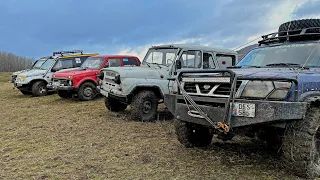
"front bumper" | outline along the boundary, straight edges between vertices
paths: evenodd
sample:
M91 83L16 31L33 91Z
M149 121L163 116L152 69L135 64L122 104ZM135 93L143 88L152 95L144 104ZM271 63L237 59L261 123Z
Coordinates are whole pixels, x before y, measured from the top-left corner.
M98 87L97 85L97 89L99 93L106 97L112 98L117 100L121 102L121 103L128 104L129 104L129 97L128 95L124 95L120 94L114 92L114 89L110 89L108 88L104 89L103 87L99 85Z
M231 127L238 127L256 124L270 123L274 122L303 119L307 110L307 102L291 102L275 101L253 100L236 99L235 102L240 103L250 103L255 104L255 117L246 117L232 116L230 124ZM165 105L176 118L180 120L208 126L212 126L204 118L191 116L188 107L185 102L183 96L179 95L166 94L164 100ZM198 105L202 110L212 121L217 122L222 122L226 113L225 110L226 103L228 102L227 98L212 98L195 96L191 96L192 98ZM190 105L188 106L192 109Z
M49 83L47 86L47 89L52 90L60 90L67 91L71 91L75 90L75 88L71 86L63 86L59 85L61 86L53 85L51 84L53 83Z

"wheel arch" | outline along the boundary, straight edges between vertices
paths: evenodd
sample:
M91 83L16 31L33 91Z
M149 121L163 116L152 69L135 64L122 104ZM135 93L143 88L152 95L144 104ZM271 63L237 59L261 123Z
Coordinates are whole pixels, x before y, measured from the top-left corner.
M310 103L311 105L320 106L320 91L311 91L304 93L299 97L301 97L300 100L301 101Z
M76 88L80 88L81 85L87 82L93 83L96 87L97 86L97 82L93 81L95 80L90 79L86 79L82 81L77 84Z
M136 86L131 92L128 97L129 99L128 98L129 103L131 103L134 96L140 92L143 91L148 90L153 92L159 99L163 99L164 97L162 89L158 86L154 85L149 86L147 85L138 85L140 86Z

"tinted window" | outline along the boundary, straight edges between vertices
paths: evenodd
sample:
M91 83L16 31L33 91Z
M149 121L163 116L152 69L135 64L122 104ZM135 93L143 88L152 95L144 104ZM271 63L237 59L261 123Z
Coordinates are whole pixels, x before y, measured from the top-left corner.
M59 70L64 69L73 68L73 59L62 59L58 60L58 61L54 67L55 70Z
M80 57L70 58L73 59L74 67L79 67L85 62L88 57L91 57L89 56L82 56Z
M120 59L109 59L107 64L106 67L117 67L121 66L121 64Z
M123 58L123 63L126 67L126 65L132 66L130 65L138 66L137 60L133 58Z

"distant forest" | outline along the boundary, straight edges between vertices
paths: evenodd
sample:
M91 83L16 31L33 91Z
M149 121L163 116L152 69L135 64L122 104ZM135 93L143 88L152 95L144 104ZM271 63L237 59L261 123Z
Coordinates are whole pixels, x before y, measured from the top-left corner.
M17 56L12 53L11 53L0 51L0 72L13 72L21 70L30 68L33 63L34 59L30 58L23 57L21 56Z

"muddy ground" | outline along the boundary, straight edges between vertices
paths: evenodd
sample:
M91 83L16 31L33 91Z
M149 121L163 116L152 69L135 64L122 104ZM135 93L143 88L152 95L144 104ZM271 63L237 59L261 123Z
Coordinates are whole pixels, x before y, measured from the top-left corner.
M55 94L44 97L36 97L24 96L17 90L12 88L12 84L7 82L10 78L10 73L0 73L0 179L299 179L284 169L278 155L267 150L263 144L240 138L236 138L229 142L214 141L210 147L205 149L188 149L179 144L175 136L172 121L162 113L156 123L144 123L132 121L127 117L130 109L123 113L119 114L107 111L101 98L88 102L62 99Z

